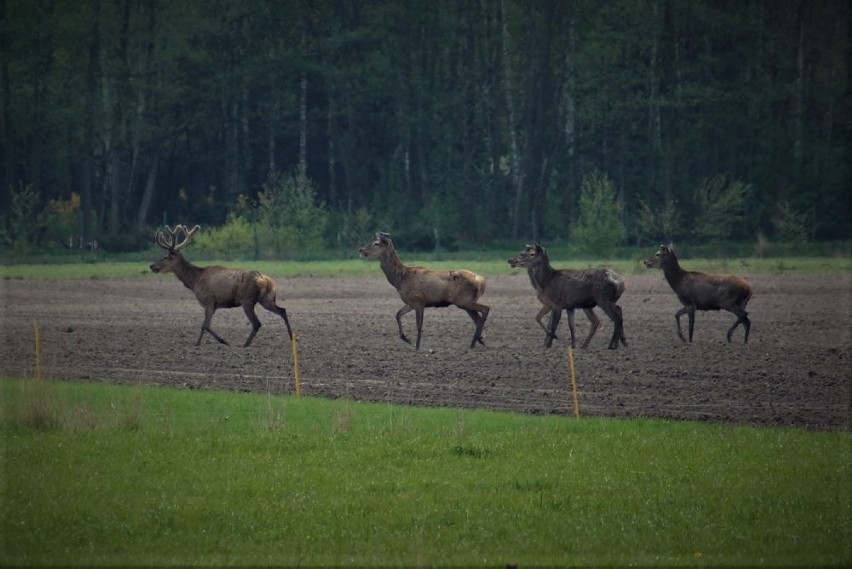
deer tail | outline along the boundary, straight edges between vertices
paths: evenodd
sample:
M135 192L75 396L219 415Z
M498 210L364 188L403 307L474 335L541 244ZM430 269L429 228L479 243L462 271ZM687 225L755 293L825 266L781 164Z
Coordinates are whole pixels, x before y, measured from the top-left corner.
M485 278L475 273L473 281L477 291L476 297L479 298L484 294L486 287L486 282Z
M625 284L623 278L617 273L607 268L606 273L606 279L614 285L616 289L616 299L623 294L625 288Z
M259 298L265 298L271 294L272 299L275 300L275 287L273 279L267 276L262 274L258 274L255 281L257 285L259 292Z

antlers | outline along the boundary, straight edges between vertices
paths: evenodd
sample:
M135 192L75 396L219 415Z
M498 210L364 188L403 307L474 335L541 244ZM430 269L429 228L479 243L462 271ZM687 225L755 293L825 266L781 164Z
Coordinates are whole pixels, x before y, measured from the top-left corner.
M187 227L179 224L173 230L170 226L166 225L166 230L169 235L168 239L162 231L158 231L156 235L157 244L162 248L170 252L176 252L186 246L196 232L200 229L200 225L197 225L191 229L187 229ZM183 232L183 238L180 242L176 242L178 234Z

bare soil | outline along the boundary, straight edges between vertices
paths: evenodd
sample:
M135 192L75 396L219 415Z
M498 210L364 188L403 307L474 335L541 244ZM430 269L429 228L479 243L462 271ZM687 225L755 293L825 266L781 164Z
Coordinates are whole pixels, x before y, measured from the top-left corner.
M621 300L629 348L607 351L613 323L598 309L602 324L588 350L574 350L580 409L582 416L644 417L833 430L850 430L852 371L852 276L747 276L756 292L748 308L753 322L749 344L743 345L740 327L729 345L724 336L736 318L727 312L698 312L693 344L683 344L676 334L674 315L680 304L658 271L626 276L627 289ZM394 315L403 303L377 270L376 278L278 279L279 301L285 305L298 340L302 393L312 396L416 405L495 409L527 413L572 415L574 411L567 361L567 327L564 316L553 348L544 348L544 333L533 320L539 306L525 274L490 278L483 302L492 307L484 335L487 346L467 349L474 327L467 315L457 308L426 309L421 350L399 340ZM34 372L34 320L40 323L44 375L50 378L221 390L283 393L294 391L291 350L282 319L257 307L263 325L250 348L241 347L251 329L241 309L219 310L212 327L232 344L223 346L206 334L200 346L194 346L204 313L193 297L171 274L131 280L47 281L7 280L0 282L2 329L0 374L27 377ZM590 328L581 310L577 314L578 345ZM402 319L407 335L415 339L413 312Z

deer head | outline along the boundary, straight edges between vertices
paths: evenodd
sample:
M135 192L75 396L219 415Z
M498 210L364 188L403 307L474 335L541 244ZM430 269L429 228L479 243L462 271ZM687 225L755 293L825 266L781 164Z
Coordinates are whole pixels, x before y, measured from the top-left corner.
M175 267L183 260L180 250L187 245L195 233L201 228L197 225L191 229L179 224L174 229L166 224L166 231L168 236L159 230L156 235L156 241L159 246L167 251L167 255L150 265L150 268L154 273L174 271ZM182 236L182 240L178 238Z
M378 259L385 251L394 249L394 246L389 234L384 232L377 232L375 241L360 248L359 251L360 256L365 259Z
M527 244L523 251L520 254L513 258L508 260L509 265L513 268L528 267L533 266L545 260L546 254L546 250L537 242L533 245Z
M676 259L673 247L672 245L661 244L657 252L651 257L644 261L646 268L661 268L667 260L674 258Z

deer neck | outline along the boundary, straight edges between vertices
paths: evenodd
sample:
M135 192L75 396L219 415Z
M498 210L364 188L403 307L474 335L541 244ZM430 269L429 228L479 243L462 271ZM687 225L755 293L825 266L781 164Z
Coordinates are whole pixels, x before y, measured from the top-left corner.
M673 255L665 260L662 266L665 279L667 280L671 287L676 288L682 280L686 272L680 266L677 258Z
M397 289L400 289L406 271L406 267L402 262L397 252L393 249L389 249L380 256L380 265L389 283Z
M179 280L189 289L194 291L197 283L204 269L193 264L181 256L178 256L178 263L173 271Z
M545 289L558 272L551 266L548 258L546 256L542 261L534 266L528 268L530 279L536 289Z
M536 279L535 269L532 267L527 267L528 276L533 288L537 290L541 290L541 286Z

